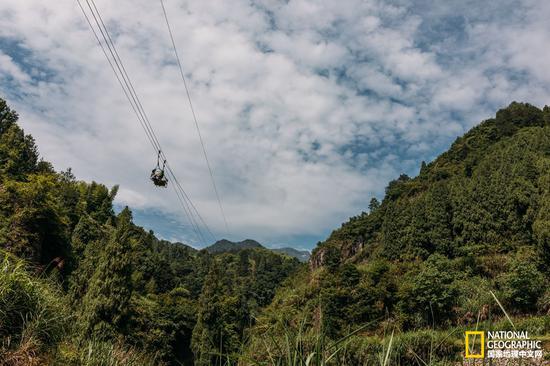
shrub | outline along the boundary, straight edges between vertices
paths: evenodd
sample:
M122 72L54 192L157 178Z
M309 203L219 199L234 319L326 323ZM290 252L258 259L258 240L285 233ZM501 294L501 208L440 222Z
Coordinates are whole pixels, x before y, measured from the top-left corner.
M459 290L459 295L455 312L460 323L468 324L469 323L474 323L477 319L479 314L484 312L485 308L489 305L494 304L494 299L490 293L492 288L490 280L477 276L472 277L467 277L461 280L457 281L457 286Z
M499 282L502 288L503 300L510 307L512 311L527 312L535 310L537 306L537 302L544 292L546 280L543 274L539 271L537 263L534 259L536 257L535 253L529 251L525 253L518 253L515 258L511 261L510 268L508 272L499 277Z
M460 275L451 269L451 261L444 256L438 254L434 254L421 264L420 272L415 275L409 274L402 284L398 294L399 300L398 307L402 315L405 319L405 324L409 326L422 326L434 324L443 325L454 317L452 310L456 303L459 292L457 284L455 281Z

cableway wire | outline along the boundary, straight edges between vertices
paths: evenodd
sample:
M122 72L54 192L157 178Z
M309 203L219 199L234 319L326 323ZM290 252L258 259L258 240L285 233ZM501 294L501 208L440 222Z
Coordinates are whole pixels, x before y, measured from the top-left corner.
M132 100L130 102L142 126L153 146L163 160L168 164L167 159L153 130L147 115L142 105L124 66L124 65L117 51L113 41L98 10L94 0L90 0L93 7L93 11L88 0L86 0L91 13L114 60L118 70L121 74L123 78L124 84L129 91ZM179 200L182 205L190 223L193 227L198 239L205 242L202 232L194 217L193 212L188 202L192 203L178 181L178 185L173 187ZM177 180L171 168L170 171L175 180ZM134 107L132 101L137 105L137 112ZM199 216L198 212L193 204L193 207ZM113 70L117 76L118 77L116 70ZM207 226L204 222L201 218L206 228ZM180 191L178 193L178 187Z
M161 5L165 21L172 45L173 50L176 58L180 73L180 75L184 85L190 109L201 145L204 157L209 172L212 185L217 199L221 214L223 218L227 234L229 234L229 230L226 217L214 177L213 170L209 161L204 141L200 129L195 110L192 102L188 85L184 74L183 69L177 49L170 24L168 18L166 10L164 5L163 0L159 0Z
M123 78L124 84L128 90L132 100L128 101L133 105L132 101L136 104L137 108L136 114L149 139L152 143L169 168L171 174L175 181L177 181L175 174L168 164L166 156L165 156L147 115L135 90L127 72L100 14L94 0L86 0L87 4L107 46L114 61ZM183 208L196 232L197 238L205 244L206 241L198 224L195 219L193 211L200 219L203 225L214 239L216 238L212 233L200 214L179 182L177 182L177 186L173 187ZM90 1L93 6L93 11L90 5ZM112 71L117 75L116 69Z
M113 60L114 66L104 47L87 14L78 0L77 1L93 33L118 80L142 127L155 151L162 155L162 149L154 133L139 99L124 67L112 40L93 1L92 4L96 12L92 8L88 0L86 2L90 11ZM196 236L199 241L205 242L203 235L186 200L181 198L183 193L177 191L178 186L174 186L175 191ZM119 75L119 71L122 77L122 81Z
M95 4L94 0L85 0L103 40L102 42L91 21L80 0L76 0L90 28L102 50L122 89L136 116L155 152L164 160L171 179L175 184L173 186L179 201L198 240L206 244L206 241L198 222L195 218L195 214L211 236L215 239L214 235L200 214L181 184L179 182L173 170L168 164L167 159L136 92L108 31Z

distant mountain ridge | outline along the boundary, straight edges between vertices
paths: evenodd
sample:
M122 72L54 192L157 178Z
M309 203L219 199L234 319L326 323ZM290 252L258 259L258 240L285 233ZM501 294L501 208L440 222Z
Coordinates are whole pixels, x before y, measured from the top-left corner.
M245 249L267 249L256 241L251 239L246 239L242 241L238 242L233 242L226 239L222 239L209 246L204 249L210 253L217 253L234 252L239 251Z
M311 254L307 251L301 251L291 247L277 248L267 248L258 242L252 239L246 239L239 242L234 242L226 239L222 239L211 245L203 249L212 254L227 253L232 253L247 249L261 249L270 250L276 253L286 255L297 259L302 262L307 262Z

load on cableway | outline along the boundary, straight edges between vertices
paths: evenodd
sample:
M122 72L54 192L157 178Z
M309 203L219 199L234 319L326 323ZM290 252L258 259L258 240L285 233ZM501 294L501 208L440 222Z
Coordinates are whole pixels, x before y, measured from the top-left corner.
M168 183L168 179L166 178L164 168L165 170L166 160L163 161L162 169L160 166L161 151L159 150L157 158L157 163L156 167L152 170L150 178L156 186L161 187L166 187Z

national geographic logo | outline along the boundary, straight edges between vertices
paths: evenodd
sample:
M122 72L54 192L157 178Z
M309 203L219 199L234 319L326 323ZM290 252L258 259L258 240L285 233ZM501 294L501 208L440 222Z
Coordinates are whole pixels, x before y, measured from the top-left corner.
M497 359L523 358L542 359L543 355L542 341L530 338L528 332L524 331L488 331L486 335L484 331L465 331L465 359L478 359L482 358Z
M482 331L465 331L465 358L473 359L481 358L485 358L485 333ZM477 341L479 341L479 345L477 347Z

